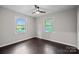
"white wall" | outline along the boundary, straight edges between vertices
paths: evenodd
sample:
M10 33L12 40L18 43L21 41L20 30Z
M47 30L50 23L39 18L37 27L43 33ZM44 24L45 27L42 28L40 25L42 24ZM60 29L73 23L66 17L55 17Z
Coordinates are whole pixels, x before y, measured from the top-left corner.
M76 48L77 44L77 15L76 11L77 13L76 8L74 8L72 9L66 10L52 14L51 14L44 16L38 18L37 21L37 25L38 23L37 27L38 31L37 30L38 36L37 37L45 39L52 41L53 41L65 44L73 46L75 46ZM54 31L50 33L46 33L44 30L44 22L46 18L47 18L50 17L52 18L55 31Z
M35 27L35 21L32 17L26 16L22 14L20 14L16 12L14 12L10 10L0 7L0 47L3 46L14 43L20 41L25 40L30 38L35 37L35 30L34 25ZM26 27L27 29L25 33L21 33L17 34L16 31L16 26L15 17L21 17L26 18L26 23L27 21Z
M77 12L77 37L78 41L77 39L78 46L77 46L79 50L79 7L78 5Z

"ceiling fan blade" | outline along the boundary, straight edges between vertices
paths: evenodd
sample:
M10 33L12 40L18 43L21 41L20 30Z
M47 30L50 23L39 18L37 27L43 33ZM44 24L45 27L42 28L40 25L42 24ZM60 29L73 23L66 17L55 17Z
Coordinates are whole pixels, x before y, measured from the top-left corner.
M47 13L44 11L38 11L41 13Z
M35 12L32 12L33 15Z

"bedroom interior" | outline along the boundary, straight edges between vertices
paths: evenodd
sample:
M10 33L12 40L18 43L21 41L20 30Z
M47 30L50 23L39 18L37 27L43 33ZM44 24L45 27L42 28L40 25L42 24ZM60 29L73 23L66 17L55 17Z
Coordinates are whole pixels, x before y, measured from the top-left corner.
M78 54L79 52L79 6L75 5L0 5L0 54Z

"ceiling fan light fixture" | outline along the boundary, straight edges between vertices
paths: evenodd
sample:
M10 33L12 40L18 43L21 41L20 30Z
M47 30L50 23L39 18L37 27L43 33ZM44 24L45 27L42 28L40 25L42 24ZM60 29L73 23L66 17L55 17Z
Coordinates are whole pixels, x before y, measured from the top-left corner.
M38 11L35 12L36 14L40 14L40 12Z

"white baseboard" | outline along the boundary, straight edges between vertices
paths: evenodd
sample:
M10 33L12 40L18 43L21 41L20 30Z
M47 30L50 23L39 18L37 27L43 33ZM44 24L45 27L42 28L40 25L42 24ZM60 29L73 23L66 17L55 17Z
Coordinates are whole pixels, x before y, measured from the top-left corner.
M28 40L31 38L34 38L32 37L27 37L29 38L24 38L24 39L13 42L6 44L0 46L1 47L7 46L13 44L17 43L21 41ZM49 41L61 43L66 45L73 46L77 48L77 46L69 44L62 42L50 40L47 41ZM37 37L37 38L44 39L44 38ZM47 40L46 38L45 40ZM79 48L78 47L78 49L79 49Z
M30 40L29 39L34 37L29 37L27 38L21 39L17 41L6 44L0 46L1 47L7 46L13 44L26 40Z
M67 45L72 46L77 48L77 46L75 45L70 44L58 41L52 40L50 40L43 38L38 37L38 38L43 39L54 42L56 42Z

